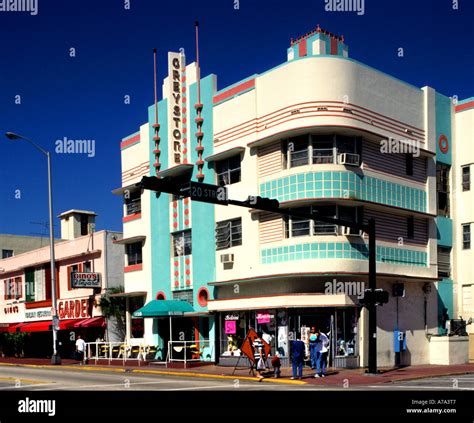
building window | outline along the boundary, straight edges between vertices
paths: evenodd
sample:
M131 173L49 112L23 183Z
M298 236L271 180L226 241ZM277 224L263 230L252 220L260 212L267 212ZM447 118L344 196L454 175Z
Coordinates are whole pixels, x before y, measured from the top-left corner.
M182 291L177 291L172 293L173 300L179 300L186 301L192 305L193 305L193 290L180 290Z
M13 256L13 250L6 249L2 249L2 259L8 258Z
M233 156L227 159L216 161L215 166L217 177L217 182L219 186L223 186L240 182L241 178L241 158L240 153L239 155Z
M285 238L304 236L337 235L340 231L337 225L324 222L317 220L287 216L284 220L285 224ZM338 218L349 222L358 223L362 221L362 208L358 207L353 207L330 205L314 206L293 209L294 212L307 213L317 213L321 216L333 218ZM347 234L354 234L359 232L349 228Z
M438 276L443 277L448 277L450 276L451 268L451 248L444 247L438 246L438 251L437 255L438 259Z
M471 237L470 224L464 224L466 225L462 225L463 241L463 249L470 249L471 247Z
M22 282L21 277L14 277L16 278L11 278L4 280L4 299L7 300L17 300L21 298L22 296Z
M173 250L174 257L181 256L192 255L192 239L191 230L186 230L178 232L172 234Z
M294 137L288 140L287 144L288 158L289 167L292 168L307 165L309 164L309 135L301 135L303 136Z
M52 294L51 285L51 271L49 265L40 267L32 268L25 269L25 298L26 302L42 301L51 299L51 292Z
M414 217L411 216L407 218L407 238L409 239L413 239L414 237Z
M450 201L449 190L449 173L450 169L449 166L437 163L437 199L438 215L446 217L449 217L450 213L450 209L449 205Z
M344 156L344 164L359 165L361 156L362 144L362 139L350 136L334 135L323 135L309 134L291 138L286 141L286 154L284 154L284 159L285 167L291 168L313 164L329 164L338 163L338 158L342 153Z
M219 250L225 249L236 246L242 245L242 218L233 219L219 222L217 222L216 227L216 249Z
M139 190L129 192L126 196L124 196L125 209L126 216L135 214L141 212L141 191Z
M126 250L127 260L128 266L140 264L142 263L142 242L137 242L135 243L127 244L126 246Z
M406 175L411 176L413 176L413 155L409 153L405 154L406 171Z
M87 235L88 233L88 216L86 215L81 215L80 218L80 228L81 236Z
M322 136L312 136L312 164L321 164L334 163L334 144L333 136L329 135Z
M90 273L92 272L92 263L91 261L87 261L83 263L83 272Z
M469 191L470 189L470 166L465 166L463 167L462 168L462 190L465 191Z

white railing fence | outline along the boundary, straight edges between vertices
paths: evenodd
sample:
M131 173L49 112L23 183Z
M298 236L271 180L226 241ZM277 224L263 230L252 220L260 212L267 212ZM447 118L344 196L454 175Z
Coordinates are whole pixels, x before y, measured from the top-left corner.
M200 341L168 341L168 349L167 362L183 362L185 367L191 362L208 361L212 360L214 346L209 340L202 340Z

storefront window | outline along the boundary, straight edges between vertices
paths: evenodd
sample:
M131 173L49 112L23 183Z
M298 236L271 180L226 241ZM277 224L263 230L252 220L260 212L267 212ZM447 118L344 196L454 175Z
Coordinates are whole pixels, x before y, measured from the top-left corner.
M240 356L240 348L246 336L248 327L247 322L248 320L245 312L229 312L221 315L221 356Z
M336 342L336 356L353 356L357 355L356 347L357 327L357 318L356 309L348 309L344 310L336 310L336 335L337 333Z

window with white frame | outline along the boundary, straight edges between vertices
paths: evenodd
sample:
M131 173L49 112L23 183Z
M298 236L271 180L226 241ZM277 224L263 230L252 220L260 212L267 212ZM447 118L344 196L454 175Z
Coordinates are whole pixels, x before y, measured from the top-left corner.
M353 136L348 136L329 134L318 135L314 134L306 134L290 138L284 142L284 158L283 162L287 168L291 168L313 164L335 164L340 163L355 165L359 165L362 147L361 139ZM343 154L343 163L338 157Z
M286 238L305 236L336 235L340 232L337 225L320 221L316 219L310 219L286 216L285 219L285 234ZM323 217L336 218L350 222L357 223L362 221L362 207L352 207L336 205L318 205L292 209L293 211L303 213L316 213ZM353 229L349 229L349 233L354 233Z
M216 227L216 249L221 250L229 248L236 246L242 245L242 218L237 218L235 219L227 220L225 221L217 222Z

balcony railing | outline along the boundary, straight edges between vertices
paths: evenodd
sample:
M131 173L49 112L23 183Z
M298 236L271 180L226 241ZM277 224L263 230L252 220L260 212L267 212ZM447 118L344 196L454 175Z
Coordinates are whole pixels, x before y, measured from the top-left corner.
M313 164L332 164L334 161L333 148L328 148L330 149L313 149Z

